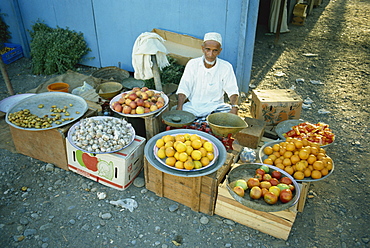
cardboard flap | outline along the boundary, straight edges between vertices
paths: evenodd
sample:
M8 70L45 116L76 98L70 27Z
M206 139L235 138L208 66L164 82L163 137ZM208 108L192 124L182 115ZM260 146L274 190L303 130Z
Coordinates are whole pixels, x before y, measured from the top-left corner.
M184 35L168 31L154 28L152 32L156 33L166 40L164 43L168 51L170 56L175 59L179 64L184 65L192 58L201 57L203 54L201 48L203 42L202 40L188 35Z

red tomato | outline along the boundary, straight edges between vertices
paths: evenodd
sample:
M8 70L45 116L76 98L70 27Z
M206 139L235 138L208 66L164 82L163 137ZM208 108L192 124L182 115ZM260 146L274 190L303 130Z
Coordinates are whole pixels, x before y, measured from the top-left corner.
M279 197L279 199L282 203L286 203L292 200L293 196L292 191L289 189L285 189L281 190Z

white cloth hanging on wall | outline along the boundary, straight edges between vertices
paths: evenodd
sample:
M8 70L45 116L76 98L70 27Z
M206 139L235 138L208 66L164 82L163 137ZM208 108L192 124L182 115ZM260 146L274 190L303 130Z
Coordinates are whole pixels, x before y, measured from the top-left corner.
M159 35L153 32L145 32L140 35L136 40L133 47L132 56L132 63L134 70L134 78L137 79L145 80L153 78L153 74L152 69L153 64L151 60L151 55L156 55L156 58L158 66L161 69L169 65L167 57L168 52L164 44L164 39Z
M271 0L271 4L269 22L269 31L272 33L276 33L277 29L278 21L279 17L280 7L282 1L280 0ZM283 13L281 26L280 31L280 33L284 33L289 32L287 21L287 0L285 0L285 4Z

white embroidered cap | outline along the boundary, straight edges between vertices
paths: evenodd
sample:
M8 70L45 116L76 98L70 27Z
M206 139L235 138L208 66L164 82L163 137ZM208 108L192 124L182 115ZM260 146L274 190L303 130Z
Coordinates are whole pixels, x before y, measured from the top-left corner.
M208 32L210 33L206 33L204 36L204 40L202 41L206 42L204 41L208 41L210 40L219 42L222 47L222 38L220 34L215 32Z

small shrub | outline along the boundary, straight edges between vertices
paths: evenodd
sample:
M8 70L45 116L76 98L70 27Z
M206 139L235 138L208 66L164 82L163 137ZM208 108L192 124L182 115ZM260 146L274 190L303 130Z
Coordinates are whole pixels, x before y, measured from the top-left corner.
M32 40L30 45L31 49L32 72L37 75L43 74L47 75L64 73L68 70L73 70L76 64L81 61L82 57L92 50L88 48L88 47L81 32L78 33L67 28L65 29L59 27L55 28L50 28L45 24L40 22L36 22L29 31Z
M10 31L8 30L9 26L7 25L3 19L2 15L6 15L1 13L0 14L0 47L3 43L7 43L10 38L11 38Z

